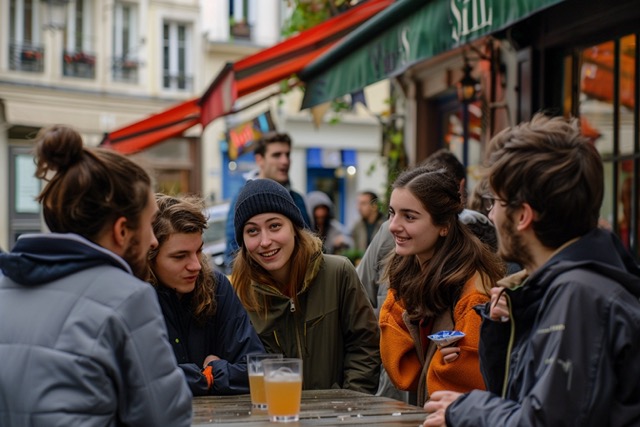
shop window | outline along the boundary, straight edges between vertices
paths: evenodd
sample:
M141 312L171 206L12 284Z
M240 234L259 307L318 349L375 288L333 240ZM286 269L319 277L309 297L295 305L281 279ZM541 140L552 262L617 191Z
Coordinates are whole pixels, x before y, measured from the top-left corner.
M10 187L9 196L9 205L11 208L9 214L9 234L10 244L9 248L4 248L10 250L20 234L39 232L41 230L40 215L41 208L36 199L41 189L41 181L35 177L35 165L32 152L31 147L27 146L9 146L9 183Z
M201 192L200 171L200 155L199 140L195 138L173 138L151 147L130 157L145 167L154 178L155 191L173 195L180 194L197 193Z
M619 234L625 245L636 255L640 246L638 236L638 210L639 188L637 176L640 172L640 145L638 139L637 107L634 103L638 96L638 88L636 83L638 78L637 36L633 34L584 48L567 57L565 64L565 112L576 114L580 117L583 134L594 144L601 154L605 168L605 193L601 213L601 226L609 227ZM570 94L570 76L574 74L578 81L577 94ZM572 99L572 107L567 109L568 99Z

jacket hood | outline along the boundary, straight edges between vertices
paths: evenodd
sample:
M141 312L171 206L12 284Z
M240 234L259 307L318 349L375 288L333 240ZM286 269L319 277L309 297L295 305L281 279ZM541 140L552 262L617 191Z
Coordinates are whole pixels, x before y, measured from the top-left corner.
M591 231L553 256L544 266L532 274L531 279L540 283L543 287L559 275L566 271L578 268L588 269L601 274L616 281L636 297L640 297L640 269L630 254L623 246L618 237L609 231L598 228Z
M312 222L314 221L314 217L313 213L316 207L323 205L329 207L329 218L331 219L335 218L335 208L333 203L329 196L325 193L321 191L313 191L308 193L305 197L306 204L309 217Z
M132 274L130 267L123 259L110 251L76 234L65 234L52 233L48 234L37 234L21 235L11 253L0 253L0 268L4 274L15 282L25 286L33 286L50 282L88 268L99 265L110 264Z

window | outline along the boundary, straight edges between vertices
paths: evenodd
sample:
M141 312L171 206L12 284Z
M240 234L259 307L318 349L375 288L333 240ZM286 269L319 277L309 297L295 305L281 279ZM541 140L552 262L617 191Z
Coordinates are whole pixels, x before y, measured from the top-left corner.
M40 43L41 33L40 33L38 0L10 0L9 5L10 18L9 21L9 66L10 70L37 72L44 72L44 49Z
M255 14L257 5L256 6L255 0L229 0L230 29L230 33L234 38L245 39L251 39L251 30L256 20Z
M163 88L168 89L186 91L191 90L192 82L191 48L192 44L190 27L187 24L174 22L165 22L163 25Z
M69 9L69 14L64 35L64 41L65 49L63 55L63 75L68 76L93 79L95 76L95 65L96 59L95 54L91 51L92 47L93 37L92 30L93 26L92 19L92 8L93 4L92 0L76 0Z
M638 98L638 79L637 34L631 34L622 37L578 49L565 58L565 113L580 116L582 131L595 145L603 158L605 175L605 191L601 214L601 222L618 233L625 246L637 256L640 252L640 144L638 133L640 129L639 116L635 103ZM577 81L577 85L571 85L571 75ZM574 86L576 93L572 93Z
M138 48L138 8L136 4L122 3L115 3L114 8L113 31L113 43L112 54L113 58L112 67L112 77L114 81L137 83L138 79L139 59L137 54Z
M11 208L9 212L9 221L10 249L13 245L20 234L28 233L39 232L41 228L40 219L40 205L36 200L41 188L41 181L34 177L35 171L35 165L31 148L27 146L13 146L9 145L9 205Z

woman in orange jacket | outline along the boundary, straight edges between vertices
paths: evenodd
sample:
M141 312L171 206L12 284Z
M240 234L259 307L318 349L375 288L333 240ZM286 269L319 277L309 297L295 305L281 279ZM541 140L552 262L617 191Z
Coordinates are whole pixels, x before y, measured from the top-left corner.
M419 405L423 404L435 390L454 390L462 392L485 388L479 366L478 349L481 318L472 308L489 300L489 291L504 274L503 262L457 218L463 207L455 179L443 169L435 170L424 167L402 173L394 183L389 205L390 230L395 240L395 251L389 258L383 280L388 281L390 289L380 314L382 362L393 383L400 389L417 392ZM438 331L456 330L465 333L464 337L451 346L439 348L428 336Z

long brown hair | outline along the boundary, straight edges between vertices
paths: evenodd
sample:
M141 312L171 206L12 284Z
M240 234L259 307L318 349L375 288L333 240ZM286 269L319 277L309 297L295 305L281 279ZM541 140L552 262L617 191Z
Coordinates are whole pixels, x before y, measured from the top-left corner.
M259 294L253 289L252 282L273 286L292 298L297 305L297 294L303 287L307 270L314 257L321 256L322 241L310 231L296 226L292 224L295 237L295 246L289 262L291 266L289 283L283 284L277 282L268 271L252 259L244 244L234 260L231 281L241 302L247 311L261 312L266 316L269 306L269 299L265 297L261 298Z
M383 278L388 281L390 288L396 291L396 297L402 301L411 319L418 320L429 317L433 317L453 308L460 296L465 283L477 273L481 276L483 289L487 294L495 282L504 275L504 267L502 261L468 229L466 225L460 222L458 216L463 210L457 182L445 169L434 170L429 167L423 167L403 172L393 184L393 189L407 189L419 200L431 216L434 225L448 228L447 234L438 238L433 257L422 265L416 256L402 256L392 253Z
M202 233L207 227L207 219L204 214L204 203L201 198L194 196L186 196L179 198L162 194L156 194L156 201L159 210L153 224L153 230L158 241L158 246L149 252L149 282L155 287L161 286L154 272L156 265L156 260L159 250L172 234L181 233ZM200 259L201 269L197 278L193 295L194 311L194 317L199 323L203 323L208 316L214 315L216 310L215 289L216 283L206 254L200 253Z
M52 232L67 233L75 233L95 242L103 231L111 227L118 218L123 217L127 218L127 227L133 229L138 227L141 213L147 205L151 186L150 176L140 166L119 153L105 149L84 147L80 134L72 128L60 124L47 128L41 129L36 138L35 158L37 166L35 176L47 182L37 199L42 205L44 219L47 226Z

